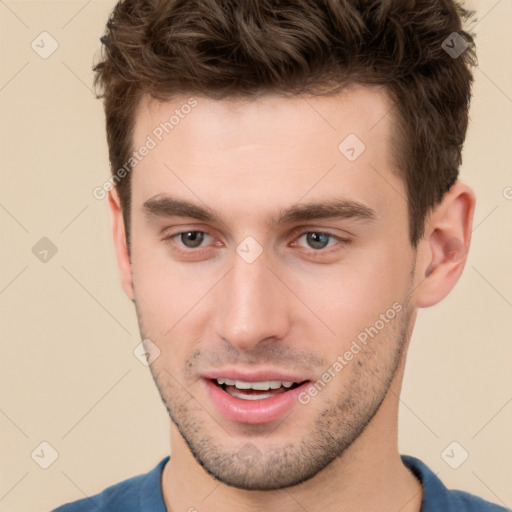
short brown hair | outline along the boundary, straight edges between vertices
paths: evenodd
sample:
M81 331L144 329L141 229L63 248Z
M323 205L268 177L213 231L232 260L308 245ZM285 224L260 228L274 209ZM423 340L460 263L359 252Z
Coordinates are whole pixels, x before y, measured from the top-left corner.
M140 99L146 95L165 101L178 94L195 94L215 99L236 98L255 98L265 93L304 94L336 94L349 84L382 85L393 101L396 135L393 153L407 192L410 242L415 247L424 234L426 216L457 179L467 127L473 77L471 67L477 64L473 35L462 26L475 13L465 9L454 0L122 0L113 8L104 33L101 60L94 68L97 96L104 99L110 163L113 174L128 162L131 154L135 112ZM130 178L129 173L118 185L129 242ZM447 52L456 45L464 50L459 56Z

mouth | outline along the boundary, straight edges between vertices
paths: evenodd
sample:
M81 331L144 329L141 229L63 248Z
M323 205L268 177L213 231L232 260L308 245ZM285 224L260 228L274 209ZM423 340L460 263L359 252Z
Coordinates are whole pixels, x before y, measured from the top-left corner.
M207 396L217 412L223 417L236 423L255 424L270 423L285 417L299 403L298 396L308 386L311 381L298 376L265 372L254 373L249 376L238 371L226 371L225 374L218 372L203 377L202 382L204 383ZM301 411L305 410L301 407Z
M214 384L225 392L234 397L244 400L264 400L292 390L296 388L306 381L300 382L272 380L267 381L249 382L241 380L236 380L225 378L210 379Z

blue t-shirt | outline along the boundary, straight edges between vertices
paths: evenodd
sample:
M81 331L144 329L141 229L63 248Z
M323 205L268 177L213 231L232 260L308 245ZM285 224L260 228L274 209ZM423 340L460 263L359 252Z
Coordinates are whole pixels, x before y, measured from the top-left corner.
M166 456L156 467L147 473L130 478L107 488L99 494L60 506L51 512L166 512L161 487L161 473L170 456ZM424 492L422 501L421 512L506 512L507 509L484 500L467 492L447 489L437 476L421 461L413 457L402 455L402 461L419 480L422 484Z

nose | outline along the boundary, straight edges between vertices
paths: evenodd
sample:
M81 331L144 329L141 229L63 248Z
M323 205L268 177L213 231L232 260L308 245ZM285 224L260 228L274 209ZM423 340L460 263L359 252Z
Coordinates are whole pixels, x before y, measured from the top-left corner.
M247 262L236 253L233 259L233 267L227 275L218 291L216 311L216 334L239 350L250 351L260 344L278 340L283 338L289 329L290 315L288 308L290 301L289 292L283 284L268 267L268 261L264 252L252 263Z

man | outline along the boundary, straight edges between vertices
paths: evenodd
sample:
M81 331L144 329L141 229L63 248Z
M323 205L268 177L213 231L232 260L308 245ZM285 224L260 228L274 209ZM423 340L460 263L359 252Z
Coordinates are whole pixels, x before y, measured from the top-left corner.
M97 195L107 191L115 247L125 293L134 303L152 375L171 419L171 453L151 471L108 488L98 495L61 507L58 511L336 511L495 511L504 509L467 493L448 490L426 465L413 457L399 456L397 440L398 405L406 355L418 309L437 304L451 291L462 273L470 240L475 198L471 188L457 180L466 128L475 55L473 37L461 27L470 14L452 1L260 0L126 0L117 4L105 30L103 59L95 68L105 107L112 179Z

